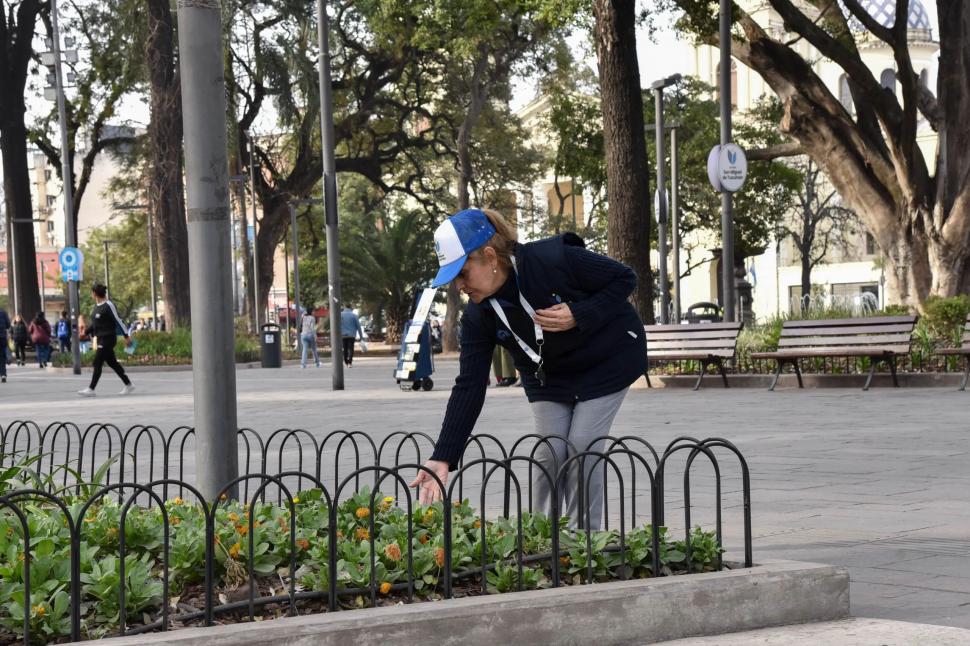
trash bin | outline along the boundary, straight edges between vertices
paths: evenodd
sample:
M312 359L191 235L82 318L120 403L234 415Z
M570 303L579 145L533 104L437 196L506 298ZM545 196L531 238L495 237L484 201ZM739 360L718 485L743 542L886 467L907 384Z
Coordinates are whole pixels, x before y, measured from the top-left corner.
M261 326L260 335L261 359L261 367L266 368L282 368L282 356L281 331L280 326L274 323L269 323Z
M688 323L694 324L697 323L715 323L722 322L723 318L721 313L721 309L717 304L709 302L698 302L690 306L687 310L685 317Z

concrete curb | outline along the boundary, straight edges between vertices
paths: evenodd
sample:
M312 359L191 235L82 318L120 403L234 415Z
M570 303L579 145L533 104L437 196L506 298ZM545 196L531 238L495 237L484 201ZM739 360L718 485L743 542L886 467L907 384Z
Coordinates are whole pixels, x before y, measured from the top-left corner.
M938 387L958 389L964 376L960 373L899 373L898 378L900 386L906 388ZM862 389L867 375L803 374L804 389L825 388L849 388ZM769 389L773 375L751 374L728 374L729 387ZM654 388L693 388L697 379L696 375L650 375L651 382ZM797 379L794 374L784 374L780 377L776 390L798 389ZM715 374L705 376L701 389L723 390L723 385L720 376ZM893 388L890 374L876 374L871 385L873 389Z
M795 623L830 621L849 616L849 578L845 568L789 561L769 561L750 569L513 593L297 617L208 628L193 628L166 633L110 639L112 646L266 646L289 645L367 646L449 644L492 646L503 643L583 645L595 643L599 646L652 643L694 636L722 634Z

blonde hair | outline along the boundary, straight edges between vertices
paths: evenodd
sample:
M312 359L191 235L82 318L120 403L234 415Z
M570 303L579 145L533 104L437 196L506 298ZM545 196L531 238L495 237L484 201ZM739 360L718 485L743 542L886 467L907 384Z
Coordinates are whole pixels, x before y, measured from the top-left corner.
M497 210L481 209L497 232L481 247L472 254L481 254L485 247L491 247L496 253L499 263L507 268L511 266L510 258L513 253L516 242L516 230Z

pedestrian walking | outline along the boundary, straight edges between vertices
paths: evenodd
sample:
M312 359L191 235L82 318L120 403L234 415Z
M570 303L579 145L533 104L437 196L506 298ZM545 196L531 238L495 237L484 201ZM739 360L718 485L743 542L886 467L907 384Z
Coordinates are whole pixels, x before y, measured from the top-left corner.
M125 346L129 345L131 341L124 324L113 303L107 299L107 291L104 285L96 283L92 287L92 295L96 303L91 318L93 322L91 332L97 339L97 348L93 363L92 379L89 386L77 393L83 397L92 397L96 395L95 391L101 376L103 365L106 364L114 370L124 384L123 388L119 394L126 395L132 393L135 389L116 357L114 350L117 343L119 334L123 336Z
M39 368L45 368L50 359L51 349L51 327L49 323L46 319L43 312L38 312L28 329L31 340L34 346L38 362Z
M301 318L301 331L300 333L302 345L301 362L301 366L304 370L306 367L308 348L312 349L312 353L316 367L319 368L320 364L317 346L317 332L316 328L317 322L315 316L312 315L313 307L309 306L305 310Z
M343 359L346 366L351 368L353 361L355 343L357 338L363 339L363 330L358 317L349 304L345 304L341 314L341 328L343 351Z
M628 299L637 284L633 270L605 256L586 250L582 240L572 232L526 244L516 243L514 230L497 212L469 208L454 215L437 228L434 238L441 269L431 286L438 287L453 281L470 300L463 315L459 371L450 397L435 450L424 465L444 483L456 468L484 403L492 354L497 343L510 351L532 409L536 433L556 439L539 444L536 458L558 486L553 488L541 469L533 469L533 490L535 507L551 512L553 491L560 492L554 509L580 527L598 528L603 520L603 461L592 458L583 460L583 470L570 468L560 481L558 471L574 451L603 451L615 416L631 384L646 372L646 351L643 325ZM442 492L428 472L421 471L410 486L421 486L419 499L424 505L441 498ZM579 503L589 491L588 503Z
M12 329L12 337L14 345L15 355L18 367L26 365L26 345L29 338L29 332L26 324L20 314L16 314Z
M91 337L88 323L86 318L82 313L78 318L78 329L79 351L83 354L88 352L91 347Z
M0 308L0 354L0 382L6 383L7 377L7 363L8 341L9 332L11 327L11 322L7 313L3 308Z
M69 320L67 311L62 311L55 328L57 340L59 345L58 350L60 353L71 352L71 325Z

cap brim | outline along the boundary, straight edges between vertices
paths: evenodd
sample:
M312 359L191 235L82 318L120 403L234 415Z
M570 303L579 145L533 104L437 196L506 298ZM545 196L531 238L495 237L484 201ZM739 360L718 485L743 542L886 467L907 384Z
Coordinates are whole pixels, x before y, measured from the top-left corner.
M432 284L432 288L438 288L452 281L460 272L467 259L467 254L445 265L441 266Z

